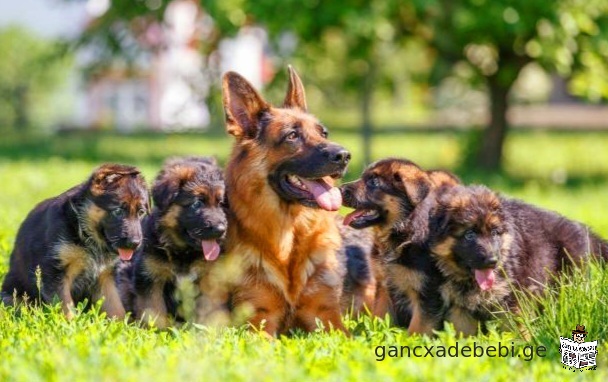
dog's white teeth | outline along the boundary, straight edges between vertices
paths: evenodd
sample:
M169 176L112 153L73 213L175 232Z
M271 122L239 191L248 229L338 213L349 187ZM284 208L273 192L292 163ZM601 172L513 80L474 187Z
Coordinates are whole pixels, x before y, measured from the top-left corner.
M367 211L362 215L367 217L371 216L374 216L376 213L377 212L373 210L369 210Z
M288 178L289 181L294 185L300 188L305 190L307 189L306 187L297 176L293 175L289 175Z

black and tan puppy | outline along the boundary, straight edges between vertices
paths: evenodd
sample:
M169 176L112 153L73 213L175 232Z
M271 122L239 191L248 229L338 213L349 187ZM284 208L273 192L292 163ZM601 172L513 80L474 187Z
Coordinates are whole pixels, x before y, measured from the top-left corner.
M447 319L454 323L456 329L465 334L475 334L480 326L492 317L492 312L517 310L514 289L534 294L542 292L555 276L568 267L582 262L591 254L606 258L608 254L608 244L584 225L567 219L560 215L516 200L503 198L483 186L459 187L451 188L439 196L435 211L431 213L429 249L447 281L441 287L442 296L449 307Z
M434 204L435 190L457 184L459 179L449 173L442 171L426 172L411 161L399 159L385 159L370 165L364 172L360 180L342 186L344 204L356 210L345 218L345 223L355 228L363 228L373 226L375 230L374 258L384 263L386 269L395 318L398 324L406 326L411 333L420 333L431 334L433 329L438 329L443 320L444 306L438 288L444 281L441 274L424 246L412 244L426 235L428 227L428 215Z
M137 319L154 320L157 327L167 327L169 317L175 317L177 313L177 304L175 295L178 278L189 278L197 288L210 263L218 258L227 227L227 220L224 208L224 181L221 169L217 165L214 158L206 157L187 157L168 160L156 178L152 191L155 206L150 217L145 220L144 227L145 243L137 253L134 261L132 273L132 291L134 295L131 303Z
M129 261L142 240L141 220L149 209L149 197L145 181L137 168L118 164L105 164L95 170L88 180L58 196L44 201L36 206L22 224L18 232L14 249L11 255L9 271L2 286L3 302L11 304L15 295L19 300L26 294L31 298L41 298L43 302L51 302L57 295L61 301L64 312L70 318L73 314L73 305L86 299L90 302L104 298L102 308L109 316L123 317L125 312L120 300L113 275L113 268L119 256L121 260ZM40 292L37 288L41 281Z

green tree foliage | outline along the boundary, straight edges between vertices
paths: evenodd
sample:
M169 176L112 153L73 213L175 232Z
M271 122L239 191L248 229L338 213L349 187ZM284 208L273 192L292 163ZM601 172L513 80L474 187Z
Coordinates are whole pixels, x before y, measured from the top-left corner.
M70 59L62 54L62 49L60 45L37 37L26 30L18 27L8 27L0 30L0 95L0 132L21 132L43 123L47 123L50 117L56 112L48 103L55 92L66 80L69 70Z
M483 168L494 170L500 167L505 137L508 129L506 114L509 106L509 93L521 70L530 62L537 62L548 70L573 78L572 89L575 93L597 99L608 96L606 75L608 58L608 3L604 0L441 0L412 0L413 20L405 26L414 34L424 38L436 52L435 78L441 78L451 73L456 62L466 62L473 70L470 79L472 83L484 81L490 100L490 123L484 132L476 153L477 164Z
M305 77L318 83L318 88L337 98L355 93L360 103L362 130L366 142L365 161L369 161L369 150L372 128L371 110L377 87L392 88L404 74L416 76L428 69L432 60L431 81L437 82L451 74L458 63L465 63L470 68L467 78L473 86L484 86L490 100L490 123L484 131L476 151L476 162L481 167L493 170L500 168L504 141L508 130L507 115L510 91L524 66L534 62L551 71L571 79L572 93L596 100L608 97L608 0L346 0L340 1L300 0L200 0L201 7L213 18L216 31L205 45L205 49L212 50L222 36L232 36L243 26L255 23L266 27L279 53L285 37L290 34L296 37L298 44L292 58L306 67ZM153 2L159 6L150 7L148 2L117 2L110 9L86 34L86 40L93 41L100 38L107 51L119 51L130 46L132 41L124 31L137 32L148 22L161 20L163 11L170 1ZM412 46L420 54L412 55Z

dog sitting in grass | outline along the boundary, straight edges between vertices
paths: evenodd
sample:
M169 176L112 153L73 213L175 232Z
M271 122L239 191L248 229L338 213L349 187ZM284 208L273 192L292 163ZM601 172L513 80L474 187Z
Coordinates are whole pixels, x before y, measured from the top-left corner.
M2 301L12 305L27 296L50 304L57 296L67 317L73 317L75 304L86 300L94 302L103 298L102 310L110 317L124 318L125 313L114 279L114 267L117 260L129 261L142 240L141 220L149 211L148 190L144 179L137 168L118 164L105 164L95 170L88 180L56 197L41 202L30 212L18 231L15 246L10 258L10 268L2 286Z
M364 172L359 180L341 186L344 205L356 209L344 219L344 223L358 229L371 227L375 230L374 253L373 258L384 265L380 268L387 274L394 318L398 325L407 326L410 333L430 334L441 326L445 308L438 288L445 280L424 246L411 243L417 241L417 237L424 237L428 224L428 214L434 205L435 190L456 185L460 181L453 175L444 171L425 171L411 161L389 158L370 165Z
M608 243L592 232L589 227L570 220L556 213L541 209L517 200L504 198L484 186L458 186L447 189L438 196L437 203L430 215L427 245L445 280L441 287L441 295L447 307L446 318L454 324L456 330L467 335L475 334L480 326L493 317L492 312L517 311L516 289L534 295L541 294L554 278L569 267L583 263L591 256L608 259Z
M121 270L121 289L125 303L134 310L135 318L153 322L156 327L165 327L170 324L169 319L189 314L178 314L178 302L176 298L176 289L181 278L194 284L193 298L197 296L200 283L209 267L218 257L221 251L220 247L227 227L227 220L224 208L224 181L222 173L214 158L206 157L187 157L171 159L167 161L158 175L152 188L152 193L155 206L151 214L144 222L144 245L136 253L132 268ZM183 301L184 307L188 305L188 301ZM203 303L200 296L197 304ZM205 308L199 305L196 310Z

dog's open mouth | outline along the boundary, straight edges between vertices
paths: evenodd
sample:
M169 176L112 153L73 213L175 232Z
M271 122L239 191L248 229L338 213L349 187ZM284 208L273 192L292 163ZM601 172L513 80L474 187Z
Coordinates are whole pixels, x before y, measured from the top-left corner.
M339 177L341 174L329 175L328 177L313 179L308 179L291 174L284 176L283 189L302 203L308 205L317 206L328 211L337 211L340 207L342 203L342 197L338 188L332 185L327 178Z
M357 209L347 215L344 219L343 224L353 227L358 229L368 227L375 224L379 222L381 218L379 211L375 209Z
M193 241L192 244L199 243L200 241L200 247L202 250L205 260L210 261L214 261L219 257L221 250L220 243L223 237L215 237L208 235L204 235L204 229L200 228L192 230L188 230L187 233Z
M486 268L482 269L474 269L474 273L475 279L481 290L485 291L491 289L495 281L495 275L494 268Z

